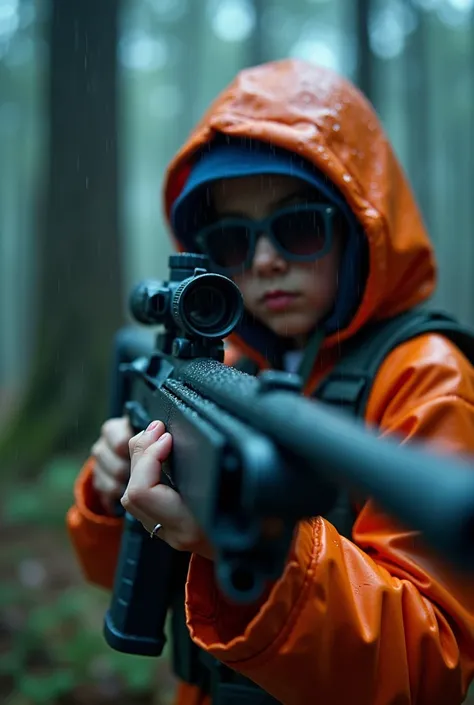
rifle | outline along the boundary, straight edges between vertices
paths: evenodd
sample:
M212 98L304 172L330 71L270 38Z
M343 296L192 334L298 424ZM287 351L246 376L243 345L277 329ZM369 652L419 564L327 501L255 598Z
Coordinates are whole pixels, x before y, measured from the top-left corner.
M340 413L301 396L301 381L297 376L279 371L263 371L257 378L224 365L224 339L237 326L244 308L239 288L225 276L207 272L207 259L201 255L183 254L169 257L170 281L145 281L133 290L130 308L135 319L144 325L162 325L154 347L142 336L125 334L116 347L113 396L114 416L125 411L135 432L142 430L154 419L161 419L173 436L173 453L164 468L162 481L177 489L214 546L216 577L222 591L234 602L254 601L269 583L281 575L297 521L324 514L332 508L341 485L373 498L411 528L420 530L430 545L459 563L473 562L474 496L474 474L468 462L428 454L425 450L397 445L394 441L378 439L374 433ZM175 592L184 582L189 556L173 550L164 541L152 540L139 522L126 513L111 605L105 617L104 634L110 647L129 653L160 656L165 643L165 620Z

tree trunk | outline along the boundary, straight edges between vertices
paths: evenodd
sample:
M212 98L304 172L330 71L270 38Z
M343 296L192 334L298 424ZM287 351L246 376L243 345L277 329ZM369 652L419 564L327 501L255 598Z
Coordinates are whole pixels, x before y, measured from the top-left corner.
M408 134L407 169L425 221L428 227L428 231L432 232L432 197L433 169L431 149L431 130L432 126L431 111L431 96L429 86L430 79L428 50L429 39L428 14L422 11L418 11L418 21L416 30L409 37L403 59L405 63L406 95L405 112L409 116L410 126ZM411 6L409 1L405 0L407 8Z
M265 0L252 0L252 4L255 14L255 27L249 39L248 46L247 60L244 64L250 67L256 66L261 64L268 60L266 48L265 35L263 27L263 17L265 6Z
M37 302L32 302L33 318L38 324L32 377L20 413L6 434L2 450L6 460L35 473L48 457L56 453L84 452L98 433L101 421L105 418L108 395L108 368L113 334L122 322L122 297L117 195L117 32L119 5L118 0L52 0L50 32L49 163L43 199L44 211L40 229L38 292Z
M356 82L359 88L371 102L375 102L374 90L373 59L370 47L369 24L372 5L371 0L357 0L356 11L357 57L358 55L356 78Z

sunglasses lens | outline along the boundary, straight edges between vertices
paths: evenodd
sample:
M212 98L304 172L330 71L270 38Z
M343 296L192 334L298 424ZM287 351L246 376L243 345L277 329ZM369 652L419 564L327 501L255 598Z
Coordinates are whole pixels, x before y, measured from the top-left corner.
M205 248L208 255L219 267L226 268L234 268L244 265L247 259L250 245L250 229L244 225L224 224L214 227L207 235Z
M275 218L273 222L273 232L276 239L283 249L290 254L298 256L315 255L323 251L325 247L327 238L327 230L325 218L321 212L314 210L296 210L293 212L285 213Z

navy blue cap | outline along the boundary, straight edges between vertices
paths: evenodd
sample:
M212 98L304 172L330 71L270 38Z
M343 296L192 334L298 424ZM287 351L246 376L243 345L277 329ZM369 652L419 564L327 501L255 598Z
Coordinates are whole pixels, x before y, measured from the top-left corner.
M189 251L194 251L193 235L206 224L205 219L210 210L209 187L218 180L260 175L284 175L300 179L313 187L346 216L349 232L339 274L339 289L335 306L325 323L326 332L331 333L345 326L360 298L361 280L366 239L358 222L342 195L330 180L307 161L295 153L254 140L233 141L212 143L202 150L181 193L171 208L171 225L178 240Z
M316 189L331 203L335 205L350 217L351 213L339 192L328 179L305 160L291 152L275 148L260 142L252 142L250 146L245 147L238 144L229 144L221 143L211 147L210 151L203 151L195 164L181 193L173 205L171 212L171 223L178 240L187 245L190 237L201 226L197 201L203 201L203 192L218 180L260 175L283 175L300 179Z

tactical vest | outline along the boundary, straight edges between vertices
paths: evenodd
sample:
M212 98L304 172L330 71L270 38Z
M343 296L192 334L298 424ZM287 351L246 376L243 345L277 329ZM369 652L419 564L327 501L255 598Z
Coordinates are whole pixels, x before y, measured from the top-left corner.
M340 360L320 384L313 395L321 403L339 407L354 418L364 417L367 404L373 382L381 365L392 350L409 340L427 333L440 334L452 341L474 365L474 333L446 314L419 309L407 312L396 317L367 326L343 346ZM184 608L184 586L189 558L185 553L180 559L182 571L172 610L173 671L183 681L194 684L210 695L212 705L278 705L278 701L251 681L224 665L196 646L191 640L185 623ZM342 536L350 539L356 515L348 493L341 490L333 508L324 518L332 524ZM256 374L259 368L250 360L241 360L236 367L250 374Z

